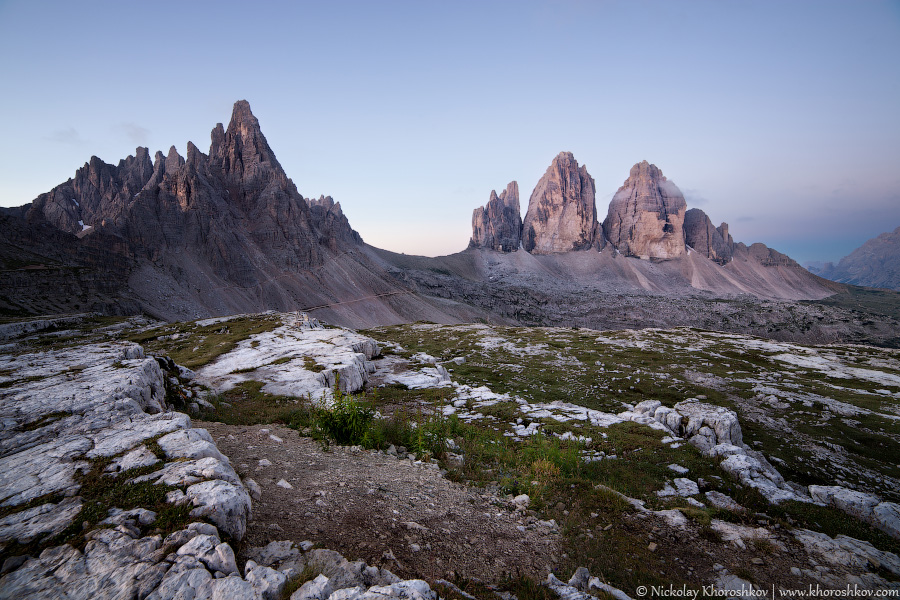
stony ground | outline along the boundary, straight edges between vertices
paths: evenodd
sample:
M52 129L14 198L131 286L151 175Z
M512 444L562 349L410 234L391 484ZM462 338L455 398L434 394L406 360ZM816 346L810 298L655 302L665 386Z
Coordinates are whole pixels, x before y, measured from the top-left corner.
M194 374L166 361L165 406L205 417L192 425L206 428L255 499L236 568L268 542L307 540L406 577L444 578L483 598L471 582L501 583L518 574L536 582L552 571L565 580L577 566L630 593L645 584L796 586L813 583L837 588L850 582L872 588L900 585L900 543L872 512L880 506L894 512L899 475L893 450L900 439L900 358L896 351L849 345L809 346L692 329L603 332L580 329L416 324L358 332L325 327L301 315L269 313L178 324L84 320L24 328L4 349L11 367L2 371L4 394L46 387L49 376L81 379L94 372L82 363L49 375L33 368L46 356L62 356L87 343L127 339L196 369ZM322 445L318 406L332 406L350 393L362 394L379 412L367 448ZM62 426L73 417L40 409L57 420L30 417L21 423L22 436ZM418 457L398 458L386 450L389 443L418 445ZM122 370L121 361L107 366L111 374ZM862 499L861 506L840 505L846 500ZM44 567L29 561L29 574Z
M396 342L402 350L385 349L416 361L416 354L432 355L439 362L465 357L464 364L447 363L454 380L471 386L486 385L496 394L507 394L535 403L567 402L615 414L645 399L658 399L668 406L692 396L737 411L747 444L764 452L787 478L803 484L846 485L896 501L900 498L900 473L896 449L900 443L900 351L847 344L815 346L778 342L746 336L684 328L602 332L586 329L558 328L512 328L481 325L446 326L417 324L371 330L367 333L385 342ZM548 424L561 432L558 422Z
M476 579L495 586L509 575L525 575L542 581L549 572L568 572L560 563L571 563L558 527L541 524L549 512L564 522L569 512L562 506L538 512L517 510L510 497L448 481L439 470L428 465L354 447L324 447L319 443L283 426L233 426L195 420L195 425L209 430L221 450L231 458L239 473L259 483L263 494L254 503L254 512L243 546L260 547L276 540L311 541L322 547L339 550L346 558L385 568L403 577L464 581ZM725 539L709 539L696 524L665 512L621 514L614 524L600 518L581 523L573 536L587 543L602 542L612 527L647 546L653 545L652 561L635 568L637 577L651 575L702 584L728 573L738 573L757 582L784 587L821 583L819 579L796 571L797 565L838 578L860 572L858 567L831 564L801 545L788 531L717 524Z
M279 539L310 540L371 565L384 566L396 574L451 579L455 576L495 581L505 573L527 575L541 579L559 562L560 540L558 529L534 524L537 519L494 495L446 480L434 466L382 454L336 446L324 451L319 443L299 435L297 431L279 426L230 426L209 422L194 423L209 430L219 447L243 475L253 478L262 488L261 498L254 502L254 517L248 529L247 544L257 546Z
M795 301L768 300L746 295L728 297L683 286L682 276L651 276L653 292L639 289L645 282L624 282L615 275L597 280L596 270L579 271L561 267L566 277L557 275L558 266L548 269L552 273L513 264L526 257L512 254L489 253L482 269L475 270L464 260L472 255L465 253L448 257L428 258L392 255L391 259L403 268L393 274L406 285L425 295L484 309L491 323L513 325L567 327L577 326L600 330L640 329L650 327L666 328L689 326L810 344L846 341L900 347L900 292L852 287L821 301ZM589 253L568 253L563 260L584 260ZM659 267L666 272L665 265L651 265L648 273ZM553 262L558 256L541 258Z

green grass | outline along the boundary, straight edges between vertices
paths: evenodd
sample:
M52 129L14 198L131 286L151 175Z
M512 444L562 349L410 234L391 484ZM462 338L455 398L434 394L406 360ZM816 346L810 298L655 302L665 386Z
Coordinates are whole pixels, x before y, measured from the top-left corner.
M200 418L203 420L219 422L230 425L248 425L278 423L287 424L304 420L311 409L310 404L306 401L292 397L273 395L262 391L264 383L256 381L243 381L230 390L211 397L207 398L216 408L212 410L201 411Z
M230 319L226 321L204 326L200 326L193 322L179 323L161 326L137 333L128 334L127 339L142 344L148 353L159 354L166 354L179 364L192 369L208 364L220 356L234 349L240 342L260 333L271 331L281 325L280 316L264 314ZM172 340L173 335L179 336Z
M319 364L313 359L307 356L303 358L304 365L304 369L314 372L320 372L327 368ZM285 362L292 360L288 357L284 357L281 359ZM277 360L272 364L280 364Z
M863 381L849 382L771 359L780 351L751 348L742 336L725 337L698 330L591 332L583 330L421 325L378 328L367 334L402 345L408 355L423 351L442 360L465 355L466 363L453 366L453 380L472 385L488 385L493 392L510 393L532 402L548 403L557 400L617 413L624 404L655 398L669 407L692 396L737 411L747 443L784 462L775 465L786 478L804 484L834 484L834 466L815 459L803 440L829 441L841 445L856 466L892 476L900 476L892 451L900 437L900 426L876 414L853 417L855 425L837 417L826 419L821 402L810 408L793 399L786 410L763 405L766 416L779 419L803 435L796 440L771 426L771 421L758 422L750 408L760 406L755 387L762 383L779 391L779 398L790 393L818 394L874 410L886 410L895 400L864 394L885 386ZM644 501L652 508L682 507L707 543L719 543L709 523L715 518L756 526L754 513L765 513L785 526L807 527L868 540L880 548L897 550L897 541L834 509L811 509L809 504L787 503L774 507L754 489L741 486L718 468L718 461L703 456L688 444L675 449L660 441L664 434L631 422L602 429L580 423L544 420L544 432L560 434L568 431L594 439L585 449L618 457L586 464L579 459L580 445L541 435L517 443L502 435L502 430L522 414L516 402L503 402L477 410L498 420L475 420L461 428L460 444L467 459L464 467L449 472L448 477L478 485L497 485L502 492L531 494L534 506L549 516L560 501L569 509L569 517L556 513L559 522L571 525L565 546L574 567L582 564L626 587L653 580L642 578L644 564L663 581L677 582L681 578L633 538L640 534L619 522L630 507L615 502L606 508L577 509L591 504L589 491L601 485ZM689 507L682 499L661 499L654 493L678 475L667 468L674 463L689 467L688 478L705 481L700 490L724 492L749 509L747 514ZM891 365L897 359L875 348L812 349L839 356L843 363L892 372L868 361ZM383 391L393 404L435 405L438 397L396 388ZM617 525L592 539L584 537L578 522L592 512ZM506 344L489 347L479 341L488 336L502 339ZM702 386L691 372L708 379ZM530 354L519 351L527 346L537 351ZM892 490L884 488L881 495L889 498Z
M740 336L722 336L697 330L678 329L655 332L604 332L601 337L612 341L592 342L585 347L584 339L565 330L553 330L552 336L542 332L533 335L529 342L568 337L569 355L577 357L582 364L574 369L570 366L556 367L545 360L534 361L527 356L517 374L494 373L494 379L501 385L514 378L519 387L534 390L520 395L526 399L562 400L602 410L621 411L621 402L636 403L651 397L669 407L689 397L705 397L705 401L736 410L746 431L771 429L771 420L757 426L754 421L757 417L749 408L758 405L755 388L761 380L769 380L766 386L785 390L784 394L802 393L835 399L867 409L891 413L897 401L885 395L872 396L869 392L889 386L868 381L836 379L814 370L805 370L771 359L779 350L761 350L746 346ZM896 461L890 460L890 445L900 442L900 428L895 421L875 415L861 415L853 418L854 425L843 419L832 419L825 427L809 431L813 438L843 445L856 464L873 472L897 475ZM777 431L767 431L763 434L745 436L763 442L758 448L787 462L787 470L805 474L806 482L820 482L821 478L833 477L827 465L807 460L806 442L792 442L792 435ZM831 346L812 350L830 356L842 353L842 361L848 366L866 360L865 366L891 373L897 359L880 349L854 346L843 350ZM796 430L809 429L812 424L794 399L787 410L765 409L768 415L777 416ZM687 376L690 371L716 377L720 383L699 385ZM548 374L565 384L554 387L546 382ZM888 484L878 492L890 498L894 492ZM485 360L481 366L486 372L492 369L491 360ZM638 340L642 348L628 347L633 340ZM599 372L591 365L597 363L603 366ZM520 338L530 335L516 331L515 335ZM822 412L817 404L810 410ZM500 357L500 362L510 362L507 357ZM871 486L872 481L867 474L866 484Z

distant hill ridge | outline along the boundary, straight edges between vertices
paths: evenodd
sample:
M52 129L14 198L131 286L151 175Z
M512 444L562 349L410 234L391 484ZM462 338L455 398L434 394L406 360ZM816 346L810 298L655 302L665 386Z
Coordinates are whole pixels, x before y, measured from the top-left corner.
M900 290L900 226L892 232L887 232L869 240L845 257L840 260L838 264L828 263L821 269L809 269L822 277L838 282L869 287Z

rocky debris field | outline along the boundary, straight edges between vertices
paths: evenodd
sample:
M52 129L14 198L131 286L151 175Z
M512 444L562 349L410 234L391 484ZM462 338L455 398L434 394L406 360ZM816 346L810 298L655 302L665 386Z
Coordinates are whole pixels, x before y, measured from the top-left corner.
M273 598L479 598L548 594L575 599L591 593L633 598L639 585L670 584L731 590L855 585L872 590L900 586L897 476L889 448L896 448L900 370L897 353L861 346L804 346L688 329L621 332L416 324L358 332L326 327L304 315L267 313L180 324L93 318L13 327L0 354L0 513L1 595L30 597ZM331 445L325 419L345 409L360 420L357 446ZM567 585L556 578L576 572Z
M800 302L757 298L746 294L728 296L720 292L706 292L686 286L680 272L671 273L673 261L642 265L654 281L645 289L640 288L645 279L628 280L618 271L611 271L608 277L598 279L595 270L552 263L544 269L520 265L509 255L492 254L471 259L478 265L474 268L459 258L461 265L444 257L419 261L410 257L390 256L399 266L391 272L398 281L423 295L448 303L462 303L485 311L492 324L552 327L580 327L601 330L688 327L729 332L805 344L817 344L847 341L895 348L900 347L900 318L897 292L856 288L818 301ZM564 278L553 275L559 269L572 273ZM568 253L574 260L591 253Z

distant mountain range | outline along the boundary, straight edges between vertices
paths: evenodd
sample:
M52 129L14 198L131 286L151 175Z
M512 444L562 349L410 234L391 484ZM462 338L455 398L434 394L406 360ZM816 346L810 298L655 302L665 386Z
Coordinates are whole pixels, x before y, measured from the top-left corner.
M93 157L70 179L22 207L7 210L0 236L0 259L4 264L0 309L10 314L77 311L132 312L138 310L169 320L248 312L324 307L319 314L326 320L357 324L396 323L419 319L475 318L468 310L459 315L444 307L437 309L400 286L367 256L360 236L351 228L339 205L328 196L315 200L302 197L275 157L246 101L236 102L227 130L219 123L212 131L208 155L189 142L185 159L172 147L166 156L158 151L152 161L148 149L143 148L114 166Z
M869 240L847 256L841 259L837 265L826 263L821 266L810 266L808 270L822 277L838 282L867 287L891 289L900 291L900 226L892 232L887 232Z
M569 152L559 153L533 190L524 219L520 216L518 183L513 182L473 213L473 233L468 249L455 255L430 259L389 253L366 245L332 197L304 198L279 164L246 100L235 103L229 127L218 124L212 131L209 152L205 154L189 141L185 158L172 147L166 155L143 148L114 166L94 157L65 182L24 206L2 210L0 217L0 311L10 315L97 310L108 313L144 312L169 320L268 310L315 310L318 317L342 325L363 326L424 320L447 323L480 320L514 323L524 321L511 305L547 293L584 295L633 293L666 297L736 297L744 295L766 299L821 299L843 289L801 268L788 257L761 244L735 244L725 223L716 227L700 209L688 209L681 191L653 164L638 162L614 197L602 222L596 208L594 180ZM476 295L469 294L472 283L482 286ZM519 298L508 298L513 285Z
M556 157L533 191L524 220L520 216L517 181L511 182L499 197L493 190L486 206L474 209L473 218L473 234L468 246L510 253L521 249L536 256L590 250L602 251L610 245L618 254L645 260L677 260L695 251L722 266L727 266L738 256L766 266L799 267L792 259L759 243L749 246L733 242L727 222L715 227L703 211L695 208L688 210L684 196L676 185L667 179L657 166L644 161L633 166L628 177L611 200L605 220L599 221L595 198L595 185L585 166L579 166L571 152L562 152ZM780 292L756 290L761 296L780 297ZM821 292L808 289L809 294L816 296ZM795 288L798 282L792 281L788 287ZM785 297L793 296L792 292L784 291Z

